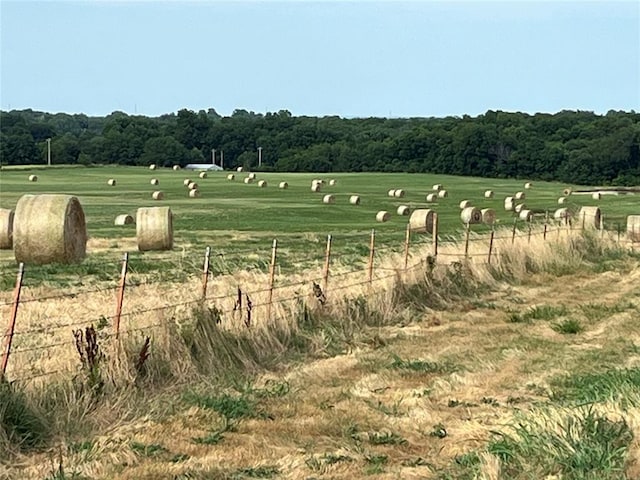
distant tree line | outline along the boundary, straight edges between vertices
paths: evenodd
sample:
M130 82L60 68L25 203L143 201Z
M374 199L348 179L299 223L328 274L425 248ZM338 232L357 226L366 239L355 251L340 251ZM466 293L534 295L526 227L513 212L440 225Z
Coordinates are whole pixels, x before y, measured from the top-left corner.
M115 112L105 117L47 113L29 110L0 112L0 164L45 164L47 153L47 139L51 138L51 153L54 164L184 165L188 163L211 163L213 148L219 164L219 152L223 150L225 167L243 166L257 171L258 147L262 147L262 170L298 172L346 172L350 171L423 172L470 176L551 180L587 184L614 184L627 185L640 183L640 113L611 111L604 116L585 111L564 111L554 114L530 114L489 111L476 117L414 118L356 118L293 116L286 110L263 114L238 109L229 117L220 116L214 109L196 111L184 110L154 118Z

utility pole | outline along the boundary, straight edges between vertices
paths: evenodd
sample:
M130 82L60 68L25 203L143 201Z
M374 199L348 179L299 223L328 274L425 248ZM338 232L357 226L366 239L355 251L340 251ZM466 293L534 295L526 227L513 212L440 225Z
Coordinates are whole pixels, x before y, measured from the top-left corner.
M223 170L224 167L224 159L223 150L220 150L221 165L220 163L220 165Z
M262 159L262 147L258 147L258 151L259 155L258 160L258 165L259 169L261 167Z
M48 166L51 166L51 138L48 138L46 139L47 143L47 162Z
M215 154L216 150L214 149L212 149L212 165L215 165Z

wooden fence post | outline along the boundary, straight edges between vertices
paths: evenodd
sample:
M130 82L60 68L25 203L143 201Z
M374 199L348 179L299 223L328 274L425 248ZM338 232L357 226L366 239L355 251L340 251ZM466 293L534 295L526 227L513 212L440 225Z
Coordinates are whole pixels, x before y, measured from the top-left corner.
M433 231L432 235L433 247L433 255L434 259L436 259L438 254L438 228L439 224L438 213L434 211L433 216Z
M206 299L207 293L208 280L210 271L210 257L211 249L208 245L205 250L204 264L203 269L202 292L202 296L203 300Z
M493 247L494 239L495 232L493 228L492 229L490 233L490 238L489 247L488 256L487 260L488 264L491 264L491 259Z
M327 240L325 256L325 260L323 272L323 292L326 298L328 287L328 281L330 266L331 255L332 239L332 235L329 234L327 237Z
M372 229L370 237L370 250L369 254L368 273L368 279L369 289L372 285L373 275L373 269L375 249L375 229Z
M545 221L543 232L543 240L546 241L547 236L547 232L548 226L546 222Z
M407 223L405 239L404 248L404 270L406 274L408 267L409 250L410 246L411 226L410 223Z
M277 239L273 239L269 277L269 295L267 307L267 319L271 318L272 303L274 283L275 270L277 250Z
M512 232L512 234L511 243L514 244L515 240L517 224L517 218L515 218L514 221Z
M4 381L8 364L12 344L19 305L22 285L24 276L24 262L19 262L18 270L12 305L11 314L8 327L5 335L4 344L0 374L0 381Z
M532 228L530 223L528 223L528 243L530 243L531 239Z
M120 327L120 323L122 311L126 281L127 272L128 268L128 258L129 260L128 251L124 255L122 265L120 282L117 300L116 312L114 326L116 339L120 338L119 337Z
M465 228L465 241L464 252L465 260L468 259L469 242L470 230L470 222L467 222Z

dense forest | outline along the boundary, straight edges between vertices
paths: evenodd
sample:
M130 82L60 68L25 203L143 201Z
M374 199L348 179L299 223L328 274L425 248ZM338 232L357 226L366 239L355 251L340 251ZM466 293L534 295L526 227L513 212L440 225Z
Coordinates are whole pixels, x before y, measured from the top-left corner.
M585 111L564 111L554 114L530 114L489 111L476 117L416 118L356 118L293 116L286 110L263 114L238 109L229 117L221 116L213 109L196 112L184 109L178 112L157 117L138 116L115 112L105 117L91 117L81 114L53 114L29 110L0 112L0 164L46 164L48 138L53 164L184 165L188 163L212 163L212 149L216 150L216 163L220 163L219 152L224 151L224 167L231 168L238 166L258 170L258 146L262 149L262 171L360 171L425 172L472 176L524 178L590 184L640 184L640 113L611 111L604 116Z

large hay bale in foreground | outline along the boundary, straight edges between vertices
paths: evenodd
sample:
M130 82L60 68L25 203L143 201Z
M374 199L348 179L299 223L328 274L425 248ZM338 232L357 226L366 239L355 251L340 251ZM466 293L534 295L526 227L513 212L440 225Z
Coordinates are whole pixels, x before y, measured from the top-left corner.
M494 210L490 208L486 208L481 210L482 223L489 225L493 225L495 223L496 219L496 215L495 210Z
M482 214L480 210L475 207L470 206L464 208L461 213L461 220L466 224L478 224L482 222Z
M154 191L152 194L152 198L155 200L163 200L164 198L164 193L161 191Z
M200 193L198 189L193 189L189 190L189 197L192 198L196 198L200 197Z
M394 197L397 198L404 198L405 194L405 191L401 189L396 189L394 192Z
M447 190L440 190L438 193L438 197L443 199L448 197L448 193Z
M331 204L335 203L335 199L334 195L328 194L323 197L323 203L327 204Z
M139 251L164 250L170 250L173 246L173 222L172 213L170 207L142 207L137 209L136 218L136 235Z
M430 209L415 209L409 218L410 230L417 233L426 233L433 234L434 218L434 211Z
M510 196L509 196L504 199L504 207L506 211L513 211L514 209L514 197Z
M288 183L283 181L279 183L279 188L282 189L287 189L288 187Z
M14 215L14 211L9 209L0 209L0 249L9 249L13 248L13 231Z
M154 178L153 177L150 181L150 184L153 185L158 185L159 183L158 179Z
M265 180L261 180L258 182L258 186L261 188L266 188L267 186L267 182Z
M387 222L390 218L391 216L388 211L379 211L376 215L376 221L379 222Z
M349 200L350 204L355 205L359 205L361 200L359 195L352 195Z
M490 199L494 197L494 192L490 190L486 190L484 193L484 197Z
M406 205L399 205L397 209L397 214L403 216L409 215L410 213L410 207Z
M571 213L569 209L567 208L559 208L561 209L557 209L554 213L554 219L562 224L567 224L569 221L571 217Z
M430 203L436 202L438 197L437 193L430 193L426 195L426 201Z
M86 254L87 235L85 217L81 204L75 196L51 194L43 195L24 195L18 200L15 211L13 235L14 250L16 261L31 264L66 263L80 263L84 258Z
M38 180L38 179L37 175L30 175L28 178L29 181L32 182L37 182Z
M459 208L463 210L464 209L472 206L472 203L468 200L462 200L459 205Z
M599 229L601 221L601 211L599 207L593 206L583 206L579 211L578 215L578 219L585 228L592 229Z
M116 180L112 178L108 180L107 183L110 186L116 186Z
M131 215L125 214L120 214L115 218L114 225L120 226L125 225L133 224L134 223L134 219Z
M519 192L517 192L514 196L515 200L524 200L525 198L525 193L521 191Z
M640 215L628 215L627 218L627 238L633 242L637 242L640 241Z
M529 222L532 220L533 216L533 211L526 209L524 209L519 212L519 218L524 221Z

